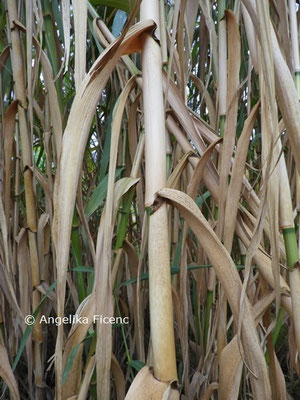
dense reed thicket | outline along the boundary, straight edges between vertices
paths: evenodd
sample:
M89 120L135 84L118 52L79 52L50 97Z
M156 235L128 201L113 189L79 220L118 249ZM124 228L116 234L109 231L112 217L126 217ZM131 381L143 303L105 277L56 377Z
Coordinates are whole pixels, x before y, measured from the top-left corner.
M2 0L0 4L0 354L1 399L105 400L178 399L224 400L245 399L267 400L298 399L300 395L300 271L299 267L300 155L300 124L299 3L294 0L61 0Z

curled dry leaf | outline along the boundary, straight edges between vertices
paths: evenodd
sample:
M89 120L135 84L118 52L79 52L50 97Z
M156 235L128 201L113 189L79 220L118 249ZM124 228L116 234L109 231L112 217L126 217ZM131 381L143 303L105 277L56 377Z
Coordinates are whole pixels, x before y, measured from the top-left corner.
M245 354L246 361L255 375L255 377L251 372L250 377L252 389L257 399L262 398L271 399L271 390L268 372L263 352L260 346L250 306L247 298L245 295L245 303L244 314L240 317L238 307L242 286L237 270L233 262L225 248L221 243L207 221L204 217L194 201L187 195L179 191L166 188L158 192L158 196L168 201L177 208L184 217L190 227L193 231L199 242L203 247L214 268L219 279L223 287L235 319L241 318L242 322L242 342Z
M164 382L160 381L156 379L153 373L153 369L151 367L145 366L139 372L135 378L124 400L136 400L140 399L147 400L179 400L179 395L178 390L173 388L174 383Z
M54 209L53 238L56 250L57 284L58 316L63 316L65 293L66 276L69 254L69 245L74 208L78 181L80 173L84 153L94 113L102 92L111 73L119 59L131 43L141 34L154 28L154 22L148 20L135 25L129 31L126 36L122 35L105 50L98 58L82 83L74 99L63 138L61 154L54 190ZM59 326L56 347L56 373L58 392L60 394L62 387L62 351L63 345L62 326Z

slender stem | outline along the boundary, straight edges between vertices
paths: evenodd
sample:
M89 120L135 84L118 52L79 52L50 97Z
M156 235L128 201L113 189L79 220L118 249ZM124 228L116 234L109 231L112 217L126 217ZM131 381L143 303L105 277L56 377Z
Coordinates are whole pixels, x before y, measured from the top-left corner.
M205 353L207 349L208 339L209 330L211 318L211 312L213 301L213 291L208 290L207 292L206 301L205 317L204 324L204 341L203 339L204 353Z
M285 314L285 313L284 309L280 308L277 319L276 324L274 330L272 334L272 338L273 346L275 347L280 331L282 326Z
M223 19L225 11L226 5L226 0L218 0L218 20L221 21Z
M219 112L220 118L219 122L220 128L220 137L224 136L226 118L227 108L227 44L226 21L225 14L226 0L219 0L218 4L219 38L218 36L219 46ZM218 350L219 355L226 344L226 331L227 309L227 301L223 295L220 296L221 300L223 297L223 301L219 308L219 320L217 336ZM209 297L206 299L209 300L208 306L211 308L212 304L212 293L208 293ZM219 169L221 164L220 158L219 160ZM218 227L222 229L220 223Z
M220 115L219 129L220 131L220 137L223 137L224 135L225 125L226 119L226 115Z
M149 275L150 319L154 366L154 373L157 378L163 381L177 380L177 374L175 348L170 271L170 258L169 251L167 207L164 203L159 209L149 216L149 240L148 244L149 260ZM145 162L146 188L145 201L147 207L153 203L157 191L166 186L166 157L164 105L162 87L162 64L160 47L149 34L145 34L143 38L142 64L143 82L143 93L145 136ZM153 19L159 27L159 5L158 0L143 0L140 7L141 19Z
M28 228L29 247L32 285L32 310L36 309L40 301L40 292L36 289L40 282L40 275L38 255L36 239L37 226L36 209L33 174L30 168L32 165L32 158L30 134L29 135L26 111L27 106L26 91L26 87L24 73L25 68L23 56L21 39L18 29L15 28L14 21L18 20L17 9L17 5L15 0L11 0L7 2L8 12L8 20L11 31L11 55L13 75L15 84L15 92L18 103L18 113L21 143L22 147L22 156L24 176L25 199L26 207L26 216ZM39 344L43 342L42 331L42 326L36 322L33 328L35 382L38 387L42 382L42 372L40 348Z

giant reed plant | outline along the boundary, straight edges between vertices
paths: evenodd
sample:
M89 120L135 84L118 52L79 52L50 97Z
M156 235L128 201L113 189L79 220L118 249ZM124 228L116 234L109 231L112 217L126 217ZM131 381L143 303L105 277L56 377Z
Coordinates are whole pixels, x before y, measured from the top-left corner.
M5 0L0 3L0 291L0 369L2 397L14 399L215 399L296 399L300 396L299 381L300 318L299 297L299 208L300 138L298 10L294 1L221 0L217 1L155 0L72 0Z

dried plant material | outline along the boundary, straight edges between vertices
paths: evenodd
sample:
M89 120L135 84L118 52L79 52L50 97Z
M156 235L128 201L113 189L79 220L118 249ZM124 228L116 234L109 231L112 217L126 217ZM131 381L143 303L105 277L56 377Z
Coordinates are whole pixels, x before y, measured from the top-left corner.
M224 399L229 400L237 400L238 398L243 365L238 344L238 339L236 335L222 351L220 357L220 368L219 389L218 393L220 400Z
M54 220L53 237L56 249L56 264L58 275L57 296L58 294L58 315L63 316L65 291L66 271L68 260L70 231L76 195L76 186L78 181L82 160L87 138L95 109L101 95L101 93L117 61L129 44L142 32L152 29L153 23L146 21L140 24L140 29L135 27L130 31L125 39L121 36L104 52L100 56L89 73L84 80L74 100L67 126L64 133L62 145L62 149L59 166L59 172L55 182L54 195ZM62 330L59 326L58 334L58 338L56 347L57 351L57 379L61 379L62 373L61 355L63 343L62 342ZM86 114L81 112L82 108L86 109ZM62 386L58 383L58 388Z
M242 359L238 342L238 338L236 334L234 337L222 351L220 357L220 368L219 387L218 394L220 399L233 400L237 400L239 395L240 386L243 368ZM256 323L258 323L266 309L274 299L275 295L274 292L260 300L253 308L253 312Z
M76 352L73 358L71 366L69 367L69 371L65 379L65 383L63 389L62 398L67 399L73 395L77 395L81 379L82 367L82 361L83 341L93 320L93 316L95 315L95 297L94 293L85 300L84 304L81 304L77 313L81 318L86 318L89 323L83 324L73 324L71 331L64 347L63 363L64 371L76 347Z
M125 396L125 379L121 368L115 356L113 355L112 354L111 370L114 377L115 384L117 395L117 400L123 400Z
M64 60L65 68L64 73L68 70L69 59L70 53L70 25L71 27L70 20L70 0L62 0L62 16L63 24L64 44Z
M213 382L215 383L211 383L208 387L202 398L204 400L209 400L211 397L214 391L218 389L219 386L217 382Z
M172 189L164 189L158 192L159 196L172 202L183 215L199 241L203 246L209 257L223 286L225 293L235 318L239 317L238 305L241 291L241 283L231 258L230 257L212 229L190 197L183 193ZM246 359L252 371L251 378L252 389L257 398L262 397L269 399L271 398L271 391L269 378L262 350L259 344L258 339L248 301L245 296L245 306L243 315L240 318L242 322L242 341Z
M191 151L189 151L183 156L172 173L168 179L167 183L167 187L174 188L175 188L183 171L186 166L188 162L188 159L189 157L194 155L195 154Z
M124 399L127 390L137 398L221 398L286 399L295 396L300 332L299 303L299 130L300 66L296 0L285 2L245 0L229 3L224 0L175 0L83 0L10 0L0 3L2 33L0 43L0 261L0 325L2 397L68 400L84 400L97 395L97 399ZM180 392L177 386L177 367L180 380Z
M151 338L151 342L153 353L153 365L155 377L163 381L170 381L177 380L177 371L173 322L173 316L172 297L170 277L170 262L168 244L168 217L165 203L157 212L148 217L149 230L148 247L149 273L149 295ZM142 84L145 133L145 206L151 206L154 201L156 192L166 186L166 170L165 115L163 93L163 84L161 52L158 44L151 35L145 34L143 38L143 47L141 59L143 79ZM149 18L153 19L159 27L159 11L158 2L154 1L149 2L143 1L141 5L140 16L142 21Z
M17 383L12 371L7 353L6 349L5 348L1 342L0 345L0 375L3 380L7 385L9 389L10 393L11 396L13 400L19 400L20 398L18 387Z
M111 245L113 233L114 219L114 199L120 199L115 190L115 185L114 183L117 159L117 151L123 113L128 97L135 84L134 76L127 83L119 97L113 111L112 122L110 152L110 158L107 189L107 202L104 216L103 233L103 244L98 241L96 249L95 264L96 273L94 287L95 287L96 303L95 311L97 315L113 316L112 286L111 269ZM97 323L96 361L98 388L98 397L101 390L101 398L106 399L109 395L109 380L112 345L112 328L111 324L103 324ZM137 182L137 179L129 178L127 180L132 184Z
M142 398L146 400L174 400L179 399L179 394L177 390L172 388L172 383L163 382L158 380L153 373L153 369L149 367L145 367L140 370L126 395L125 400L134 400Z
M205 17L205 22L207 26L208 32L209 30L210 40L210 44L211 48L210 49L214 59L214 63L216 71L216 75L219 76L217 68L218 64L217 41L217 37L215 29L215 26L212 18L211 13L210 7L208 2L204 0L200 0L199 2L203 13Z
M209 93L203 82L196 76L192 74L191 73L191 78L199 90L199 91L202 95L205 101L206 107L207 105L210 121L210 125L215 129L217 124L216 115L216 111L213 102Z
M80 84L84 79L86 71L86 36L87 14L87 0L72 0L72 4L74 17L74 25L75 37L77 34L77 38L75 40L75 80L76 90L79 90ZM68 50L68 43L66 48Z
M259 107L259 103L258 102L252 110L249 116L245 122L243 130L239 139L235 155L232 173L227 195L228 201L226 201L224 227L224 244L230 253L231 251L236 219L238 210L238 206L240 198L243 178L243 173L245 165L250 137Z
M223 238L223 234L226 202L230 201L227 195L228 191L228 178L230 170L233 150L235 143L236 127L237 123L238 101L239 80L240 60L240 40L238 24L234 15L235 14L228 10L226 12L226 17L228 33L228 63L227 67L228 71L228 78L226 100L227 105L224 138L222 145L220 169L220 185L219 212L218 229L220 233L220 237Z
M220 138L213 142L206 150L196 165L194 171L192 178L188 186L188 193L190 197L195 198L198 189L204 173L206 167L212 153L215 148L222 140L222 138Z

